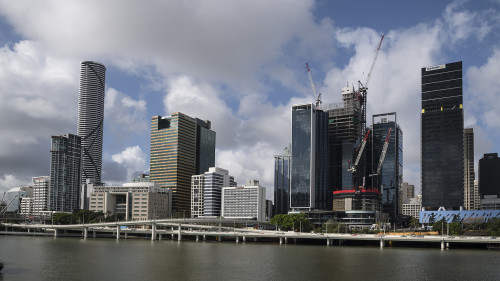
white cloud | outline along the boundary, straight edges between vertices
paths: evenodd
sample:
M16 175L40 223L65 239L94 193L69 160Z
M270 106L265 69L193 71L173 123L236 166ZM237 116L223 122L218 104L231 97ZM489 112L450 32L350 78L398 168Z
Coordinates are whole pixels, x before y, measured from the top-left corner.
M142 151L142 149L138 146L134 146L132 147L128 147L120 153L115 154L111 156L111 159L122 166L127 170L127 177L128 179L132 178L134 174L138 173L143 173L148 170L149 163L146 163L146 153Z
M31 183L25 180L17 178L15 175L9 174L3 174L0 178L0 194L3 195L3 192L7 191L15 187L27 185L31 185Z
M119 138L125 136L123 135L134 133L143 135L147 133L149 119L147 115L147 108L146 101L142 99L136 100L125 94L116 90L116 89L110 87L106 90L105 97L105 115L106 122L105 127L109 126L115 136L112 137Z

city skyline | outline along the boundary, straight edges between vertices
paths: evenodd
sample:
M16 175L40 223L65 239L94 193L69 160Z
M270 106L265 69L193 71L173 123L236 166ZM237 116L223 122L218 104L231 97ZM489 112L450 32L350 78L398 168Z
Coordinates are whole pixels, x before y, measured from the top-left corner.
M498 74L500 68L499 19L496 15L500 5L494 2L408 3L365 3L353 24L351 11L360 11L355 4L305 1L291 2L284 7L278 3L258 2L223 3L215 1L209 8L199 3L182 4L175 2L148 6L120 5L123 14L112 13L117 4L110 2L101 5L101 9L91 14L92 22L78 23L85 16L93 3L12 3L0 1L0 68L3 136L0 142L0 191L30 184L32 177L49 176L50 136L76 132L78 97L79 61L90 60L102 62L107 67L102 181L109 184L119 184L149 170L149 123L152 116L180 112L212 122L213 130L217 132L216 166L229 169L239 183L255 177L267 188L267 198L272 198L274 177L273 158L289 145L291 128L290 105L314 101L304 66L307 60L324 103L340 102L342 87L362 80L382 34L386 35L370 81L367 118L383 112L396 112L404 135L404 180L420 189L420 147L419 140L420 68L463 60L464 92L464 126L475 130L475 164L484 153L499 152L500 144L494 141L500 136ZM135 14L141 7L146 13ZM69 8L77 13L64 13Z

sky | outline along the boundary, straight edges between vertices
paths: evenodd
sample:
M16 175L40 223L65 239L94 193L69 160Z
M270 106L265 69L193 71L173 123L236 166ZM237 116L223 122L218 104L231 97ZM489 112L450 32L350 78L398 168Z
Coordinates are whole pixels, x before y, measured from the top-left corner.
M309 62L312 76L325 104L341 102L341 88L365 80L382 33L385 37L370 79L367 110L368 126L373 114L395 112L403 133L403 180L420 188L420 156L421 68L463 60L464 124L475 129L475 166L483 154L500 151L500 46L500 1L404 1L248 0L136 1L131 0L89 1L18 1L0 0L0 192L31 183L31 178L50 174L50 136L70 133L76 134L80 61L91 60L100 62L107 66L102 180L108 184L121 184L149 170L150 134L151 117L179 112L211 121L216 134L216 166L227 169L240 185L253 178L267 188L267 198L272 200L274 175L274 155L280 154L291 141L291 105L314 100L305 66Z

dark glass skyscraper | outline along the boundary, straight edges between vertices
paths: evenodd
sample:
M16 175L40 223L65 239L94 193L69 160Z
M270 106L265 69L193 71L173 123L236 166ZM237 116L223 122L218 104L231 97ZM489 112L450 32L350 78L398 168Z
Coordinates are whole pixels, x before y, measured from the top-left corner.
M500 198L500 158L498 157L498 153L488 153L483 156L479 161L479 189L482 200L485 195L497 195L497 198Z
M161 187L172 189L172 210L175 212L183 212L188 216L191 209L191 176L207 172L209 168L215 166L215 132L211 130L211 123L178 112L166 117L158 116L152 117L151 130L150 176L150 181L159 183Z
M289 202L290 198L289 194L290 188L290 174L291 155L289 149L285 147L283 154L274 156L274 160L275 165L274 172L274 204L275 214L287 214L289 210L290 204Z
M465 128L464 131L464 206L466 210L474 210L475 203L474 188L475 175L474 170L474 137L473 128Z
M297 210L312 210L317 209L322 210L331 209L331 206L327 206L327 161L328 139L328 113L321 110L317 110L313 104L309 103L292 106L292 155L291 178L290 203L290 208Z
M382 196L382 204L383 212L388 214L392 218L396 218L399 214L398 204L400 195L398 191L402 188L403 170L403 134L401 128L397 122L396 113L381 114L373 115L372 120L373 127L372 134L372 157L370 157L372 161L371 165L373 173L376 173L381 155L390 128L391 132L388 142L388 146L384 160L382 163L380 174L371 176L372 186L379 190Z
M422 82L421 143L421 170L422 206L428 209L435 209L442 207L449 209L456 209L463 205L464 195L464 174L463 131L464 133L462 86L462 61L446 64L421 68Z

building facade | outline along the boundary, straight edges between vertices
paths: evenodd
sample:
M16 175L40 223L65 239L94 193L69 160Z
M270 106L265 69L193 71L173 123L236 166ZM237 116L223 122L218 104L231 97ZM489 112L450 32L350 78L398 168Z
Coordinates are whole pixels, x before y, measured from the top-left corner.
M48 198L50 183L50 176L43 176L39 177L32 177L33 189L33 213L39 213L44 211L48 211Z
M193 175L191 183L191 217L193 218L205 216L206 217L217 217L221 216L222 194L222 187L235 187L236 185L233 176L230 176L228 170L216 167L210 167L208 171L200 175Z
M464 130L462 86L462 62L456 62L435 66L421 68L422 83L421 142L421 172L422 206L430 210L438 209L442 207L449 209L457 209L463 205L464 199L464 161L463 134Z
M211 130L211 123L208 121L203 121L178 112L166 117L158 116L153 116L151 126L150 180L159 184L163 188L170 188L172 191L172 211L182 213L188 217L191 210L191 176L207 172L209 167L215 166L215 132Z
M408 216L415 217L413 218L419 219L420 213L422 207L421 200L421 196L418 196L415 198L406 199L402 206L402 214Z
M50 186L48 196L48 209L51 211L72 212L79 209L80 205L81 164L81 155L82 153L80 136L69 134L58 136L52 136L51 153L50 180Z
M171 214L171 199L170 190L161 188L157 184L150 182L137 182L135 183L127 183L120 186L94 186L90 182L88 186L91 190L90 195L89 210L97 212L101 211L107 216L122 216L126 221L133 220L145 220L170 218Z
M474 182L475 178L474 165L474 137L473 128L465 128L464 131L464 208L467 210L475 210L474 205Z
M249 180L246 185L235 187L224 187L222 193L222 216L227 219L238 219L249 220L266 221L266 187L260 186L259 181L253 180Z
M274 211L275 214L287 214L290 208L290 188L291 166L291 154L289 149L285 147L283 154L274 156Z
M382 204L382 212L388 214L390 218L395 218L400 214L399 209L399 191L401 190L403 182L403 133L397 121L396 112L373 115L372 120L372 133L371 166L372 170L370 176L371 183L370 187L377 189L381 192ZM380 163L381 154L386 140L389 135L388 142L387 151L382 163ZM376 174L379 165L381 165L380 174Z
M290 209L297 210L323 210L330 209L331 205L327 206L328 201L327 194L328 189L327 180L328 123L328 113L321 110L316 109L312 103L306 103L292 106L292 161L291 170Z
M5 203L7 204L5 212L21 213L21 203L23 198L29 198L33 196L33 188L30 186L20 186L22 187L17 187L13 188L6 192L5 193L3 197ZM4 211L3 208L0 211Z
M485 199L485 195L496 195L499 199L500 197L500 158L498 157L498 153L490 153L482 155L484 156L479 161L478 174L479 172L479 190L481 199Z

